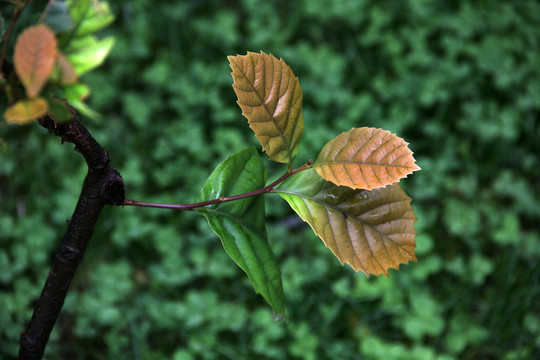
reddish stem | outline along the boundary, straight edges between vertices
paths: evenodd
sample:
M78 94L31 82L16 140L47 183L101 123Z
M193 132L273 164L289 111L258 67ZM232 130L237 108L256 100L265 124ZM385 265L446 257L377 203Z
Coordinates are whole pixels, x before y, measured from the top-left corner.
M133 206L157 208L192 211L202 207L214 204L237 200L266 193L273 192L275 187L276 186L284 181L288 178L311 167L313 162L310 160L304 165L296 169L291 169L278 179L267 186L263 188L242 194L228 197L222 197L215 199L197 203L187 204L171 204L153 203L130 200L124 200L123 206Z

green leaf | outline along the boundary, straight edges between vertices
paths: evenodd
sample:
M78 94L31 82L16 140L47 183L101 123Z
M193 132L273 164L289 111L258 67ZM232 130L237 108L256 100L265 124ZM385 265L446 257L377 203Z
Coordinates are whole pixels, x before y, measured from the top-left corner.
M291 206L296 213L312 227L314 231L332 251L341 262L350 264L355 270L377 275L383 274L387 276L389 268L397 269L401 263L406 263L411 260L416 262L414 251L416 234L413 225L417 219L410 204L411 199L403 192L398 183L370 191L338 186L321 178L314 169L309 169L284 181L276 190Z
M284 316L283 293L281 274L277 261L267 241L265 225L265 216L264 197L259 195L238 200L211 205L197 209L200 214L206 217L212 229L220 238L227 253L238 266L246 272L256 292L262 295L272 308L277 316ZM266 172L259 155L254 147L250 147L230 156L215 169L206 182L200 194L201 201L237 195L264 188L266 180Z
M95 119L100 119L100 114L95 111L83 102L90 95L90 90L88 86L82 83L74 83L76 84L69 85L62 88L65 98L70 105L74 107L77 111L86 116Z
M52 115L57 122L62 123L71 120L72 115L71 113L65 104L57 99L53 98L47 98L47 103L48 101L49 108L48 112Z
M91 36L87 36L74 41L66 50L66 56L78 76L79 76L91 70L100 65L105 59L114 45L114 37L109 37L99 40Z
M68 7L65 2L54 1L50 6L46 15L43 21L57 34L71 30L74 26Z
M90 94L90 90L88 86L82 83L76 83L71 85L63 87L64 94L68 102L79 100L83 100L87 98Z
M74 24L73 31L70 37L74 38L86 36L94 33L110 24L114 19L108 3L104 1L86 0L73 0L67 2L67 6L69 7L71 18Z
M0 137L0 154L4 154L7 153L9 147L7 142L6 142L4 138Z

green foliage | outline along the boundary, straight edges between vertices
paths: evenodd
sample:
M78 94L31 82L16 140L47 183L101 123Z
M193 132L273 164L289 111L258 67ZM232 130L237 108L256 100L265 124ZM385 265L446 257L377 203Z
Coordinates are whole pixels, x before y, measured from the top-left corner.
M277 316L284 317L283 292L280 269L272 251L268 244L265 226L265 208L264 197L260 195L225 203L209 205L198 209L199 213L205 216L214 232L221 238L224 247L230 257L245 271L254 287L256 292L261 294L272 307ZM266 182L266 172L259 155L253 146L230 156L215 169L206 182L200 194L200 201L243 194L263 188Z
M86 85L79 81L80 76L102 64L114 45L114 40L112 36L99 40L94 33L109 25L114 19L107 2L90 0L77 0L64 3L50 2L41 15L45 23L32 26L24 30L16 39L12 62L18 76L5 77L2 90L12 103L2 115L7 122L25 124L37 119L48 112L57 117L57 121L65 121L69 112L61 102L54 103L51 92L66 99L76 110L89 117L97 118L98 114L82 101L88 97L90 90ZM26 98L16 90L21 84L25 87ZM21 2L14 7L24 9L27 4ZM39 95L44 96L48 101L43 100Z
M255 358L268 359L473 359L478 358L533 359L540 353L539 279L540 239L536 224L540 213L538 118L540 108L539 5L536 1L502 2L305 1L269 2L244 0L225 5L222 1L192 2L151 2L141 0L112 4L117 19L110 31L118 39L108 62L85 80L94 91L89 104L105 116L101 122L85 122L106 148L125 179L129 196L167 202L187 202L225 155L241 150L245 143L257 144L235 106L225 56L258 48L284 58L302 81L305 120L317 125L306 129L297 157L316 154L333 135L356 124L384 128L407 138L423 171L405 182L405 189L415 200L418 264L404 268L396 277L367 278L335 265L335 258L276 196L267 198L268 240L281 264L289 322L273 323L271 310L256 295L244 274L230 261L204 219L192 215L135 209L109 209L103 216L53 334L46 358L189 359ZM36 127L37 135L10 126L0 128L0 134L10 145L0 159L0 358L12 358L18 337L31 315L32 303L40 292L62 229L74 206L86 171L79 156ZM95 297L110 314L123 314L117 324L88 311ZM108 274L117 281L112 284L94 276Z

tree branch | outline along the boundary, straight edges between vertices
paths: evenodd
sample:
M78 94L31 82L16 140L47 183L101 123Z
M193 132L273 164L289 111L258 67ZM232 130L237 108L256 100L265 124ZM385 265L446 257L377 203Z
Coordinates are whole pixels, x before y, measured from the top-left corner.
M61 137L62 142L70 142L75 144L75 150L81 153L84 157L88 166L88 173L84 181L81 194L63 239L56 252L55 258L40 297L35 307L33 315L27 328L20 338L19 359L41 359L50 334L62 307L68 290L76 270L83 257L85 249L92 235L97 220L104 205L122 205L124 200L124 187L123 180L117 170L109 165L109 158L107 153L75 117L73 110L73 120L67 123L60 124L50 117L44 117L38 123L54 134Z

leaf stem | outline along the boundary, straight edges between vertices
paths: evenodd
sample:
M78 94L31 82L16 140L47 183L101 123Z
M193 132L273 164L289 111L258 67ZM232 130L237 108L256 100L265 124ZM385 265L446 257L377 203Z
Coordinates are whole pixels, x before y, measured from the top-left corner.
M295 169L289 169L286 173L276 180L263 188L242 194L226 197L222 197L215 199L196 203L186 204L168 204L144 202L125 199L122 206L131 206L146 207L168 209L192 211L205 206L226 202L232 201L254 196L260 195L265 193L274 192L274 188L288 178L300 172L308 169L312 167L312 160L309 160L307 163L300 167Z

